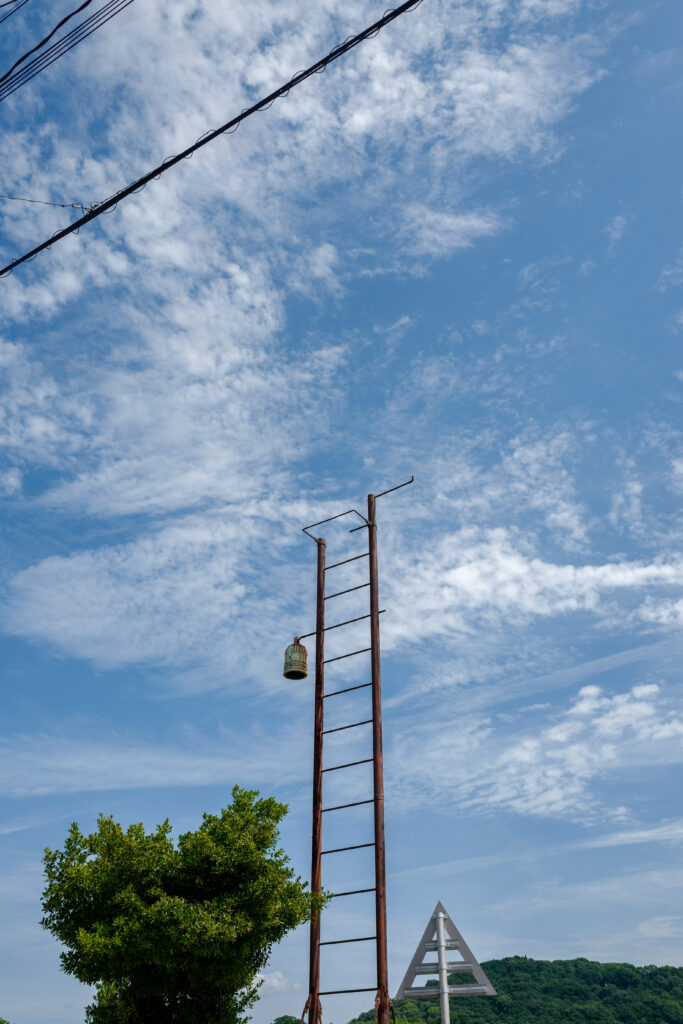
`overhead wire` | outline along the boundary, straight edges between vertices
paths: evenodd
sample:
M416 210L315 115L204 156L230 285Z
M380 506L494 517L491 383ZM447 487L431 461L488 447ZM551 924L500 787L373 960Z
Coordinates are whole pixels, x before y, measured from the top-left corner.
M75 46L109 21L122 10L131 4L134 0L110 0L105 5L67 33L22 68L16 71L8 79L5 75L0 81L0 102L29 81Z
M275 100L286 95L294 88L313 75L322 72L333 62L366 40L375 36L387 25L402 15L417 8L424 0L408 0L393 10L386 11L383 17L356 35L351 36L305 70L299 72L283 85L237 115L218 128L205 132L195 143L176 155L168 158L156 167L114 194L67 227L57 231L48 239L0 269L0 278L9 274L18 266L33 260L38 254L82 227L102 214L112 211L122 200L141 190L151 181L158 178L169 169L221 135L233 133L242 122L255 113L268 108Z
M28 0L10 0L11 1L0 4L0 9L11 5L12 9L0 17L0 25L14 14L28 2Z
M93 2L93 0L85 0L80 6L60 20L47 36L18 59L11 68L0 77L0 83L9 77L16 67L38 50L42 48L63 25Z
M31 198L0 194L0 199L52 206L68 209L70 208L88 211L94 208L95 204L88 206L76 203L59 203Z

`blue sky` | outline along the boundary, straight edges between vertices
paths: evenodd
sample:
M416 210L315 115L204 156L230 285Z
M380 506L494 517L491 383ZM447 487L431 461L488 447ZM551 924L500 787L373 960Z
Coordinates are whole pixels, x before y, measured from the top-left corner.
M397 986L437 898L443 902L479 959L515 954L683 964L681 766L683 762L681 448L683 285L680 3L596 0L426 0L417 11L84 230L0 282L0 562L0 649L3 689L0 759L0 1013L19 1024L78 1024L88 991L59 972L57 946L39 927L42 848L61 844L70 820L90 828L100 810L151 827L167 815L180 832L226 803L233 783L259 788L290 803L282 840L304 876L309 862L312 688L280 678L283 648L293 634L312 628L315 548L299 530L415 473L415 485L382 502L380 542L388 851L390 983ZM257 0L224 4L140 1L2 104L1 192L63 202L99 201L281 82L385 10L375 4ZM307 935L303 928L274 951L254 1015L256 1024L303 1009L307 976ZM0 253L5 263L69 221L68 211L0 201ZM7 67L71 5L33 2L1 26L0 51ZM372 984L365 950L343 946L337 960L323 954L323 988ZM326 936L362 934L372 906L357 896L326 911ZM325 884L367 882L369 866L359 856L328 868ZM325 1020L340 1023L372 1002L359 995L325 1003ZM328 838L366 835L363 808L329 825ZM356 552L361 540L338 527L327 534L330 555ZM357 659L339 666L329 681L359 681L368 668ZM328 794L364 794L368 780L359 769ZM362 623L329 641L336 653L366 636ZM361 695L330 711L330 725L364 709ZM363 750L364 737L341 736L328 756ZM365 611L352 595L338 601L339 618Z

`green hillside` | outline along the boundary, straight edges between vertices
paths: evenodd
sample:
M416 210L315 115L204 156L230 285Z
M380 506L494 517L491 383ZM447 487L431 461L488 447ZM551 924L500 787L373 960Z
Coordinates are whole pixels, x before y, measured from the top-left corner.
M497 997L469 997L451 1000L451 1024L596 1024L683 1024L683 967L638 967L628 964L594 962L585 959L542 961L517 956L486 962L482 965L498 993ZM413 1024L441 1024L438 994L434 1000L398 1000L394 1003L397 1020ZM371 1024L374 1012L370 1010L353 1020L350 1024ZM450 984L473 982L469 977L453 975Z

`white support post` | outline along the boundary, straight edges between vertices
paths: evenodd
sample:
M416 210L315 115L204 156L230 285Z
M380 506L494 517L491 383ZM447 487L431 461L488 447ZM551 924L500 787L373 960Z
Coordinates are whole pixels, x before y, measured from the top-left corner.
M448 968L446 940L444 922L446 916L444 912L439 911L435 914L437 938L438 968L441 1011L441 1024L450 1024L449 988L448 979Z

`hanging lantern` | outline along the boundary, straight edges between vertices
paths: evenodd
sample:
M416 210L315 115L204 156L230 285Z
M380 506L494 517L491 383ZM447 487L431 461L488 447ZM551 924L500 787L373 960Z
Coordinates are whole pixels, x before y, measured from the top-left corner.
M299 680L307 677L307 650L296 637L292 643L287 648L285 654L284 667L283 674L285 678Z

